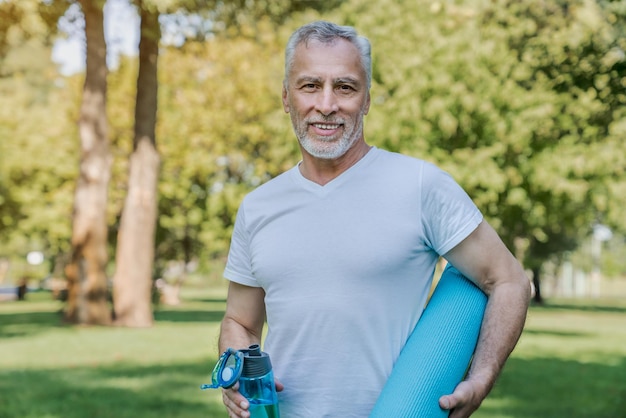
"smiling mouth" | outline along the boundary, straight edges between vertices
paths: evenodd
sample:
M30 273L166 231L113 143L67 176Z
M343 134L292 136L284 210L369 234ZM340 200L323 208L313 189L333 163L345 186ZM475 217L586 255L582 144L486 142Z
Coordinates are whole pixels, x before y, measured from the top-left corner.
M318 129L325 130L335 130L337 129L342 125L340 124L318 123L317 123L312 123L311 125Z

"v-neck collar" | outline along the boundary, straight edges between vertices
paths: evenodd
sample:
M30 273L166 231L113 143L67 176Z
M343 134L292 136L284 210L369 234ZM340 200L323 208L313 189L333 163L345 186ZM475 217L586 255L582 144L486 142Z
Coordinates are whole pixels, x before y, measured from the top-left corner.
M301 161L294 167L292 169L292 178L302 187L320 196L324 196L336 189L356 175L368 162L374 158L378 151L376 147L372 146L365 155L354 164L336 177L324 185L321 185L304 177L300 170Z

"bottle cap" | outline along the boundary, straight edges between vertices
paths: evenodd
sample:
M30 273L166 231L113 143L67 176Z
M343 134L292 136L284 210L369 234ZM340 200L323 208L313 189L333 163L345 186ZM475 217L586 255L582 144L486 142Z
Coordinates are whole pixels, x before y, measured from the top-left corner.
M243 354L243 370L240 377L253 378L260 377L269 373L272 369L270 358L268 354L260 350L260 346L257 344L249 346L249 348L244 350L240 350Z
M212 373L212 380L211 384L202 384L200 389L228 388L233 387L240 377L251 378L255 378L263 376L270 372L272 367L268 353L261 352L259 344L253 344L248 349L236 350L229 348L221 355Z

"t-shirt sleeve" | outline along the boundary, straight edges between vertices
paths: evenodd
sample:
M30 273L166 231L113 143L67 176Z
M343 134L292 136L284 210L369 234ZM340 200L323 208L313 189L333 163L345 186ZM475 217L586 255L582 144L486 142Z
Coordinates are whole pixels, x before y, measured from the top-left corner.
M425 163L423 175L422 216L427 245L441 255L447 253L471 234L483 220L483 216L469 196L450 175L432 164Z
M224 277L229 280L237 283L253 287L260 287L253 274L252 269L250 253L250 237L246 227L245 216L244 199L244 203L241 204L237 213L227 261L224 273Z

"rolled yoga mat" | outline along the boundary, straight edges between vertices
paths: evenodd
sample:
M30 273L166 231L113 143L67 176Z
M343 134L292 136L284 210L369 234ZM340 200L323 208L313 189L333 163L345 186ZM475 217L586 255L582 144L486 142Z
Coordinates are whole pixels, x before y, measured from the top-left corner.
M449 264L444 271L421 317L402 350L382 391L371 413L369 418L431 418L448 417L449 411L440 408L438 401L441 396L452 393L454 389L464 378L475 349L487 301L486 295L475 285Z

